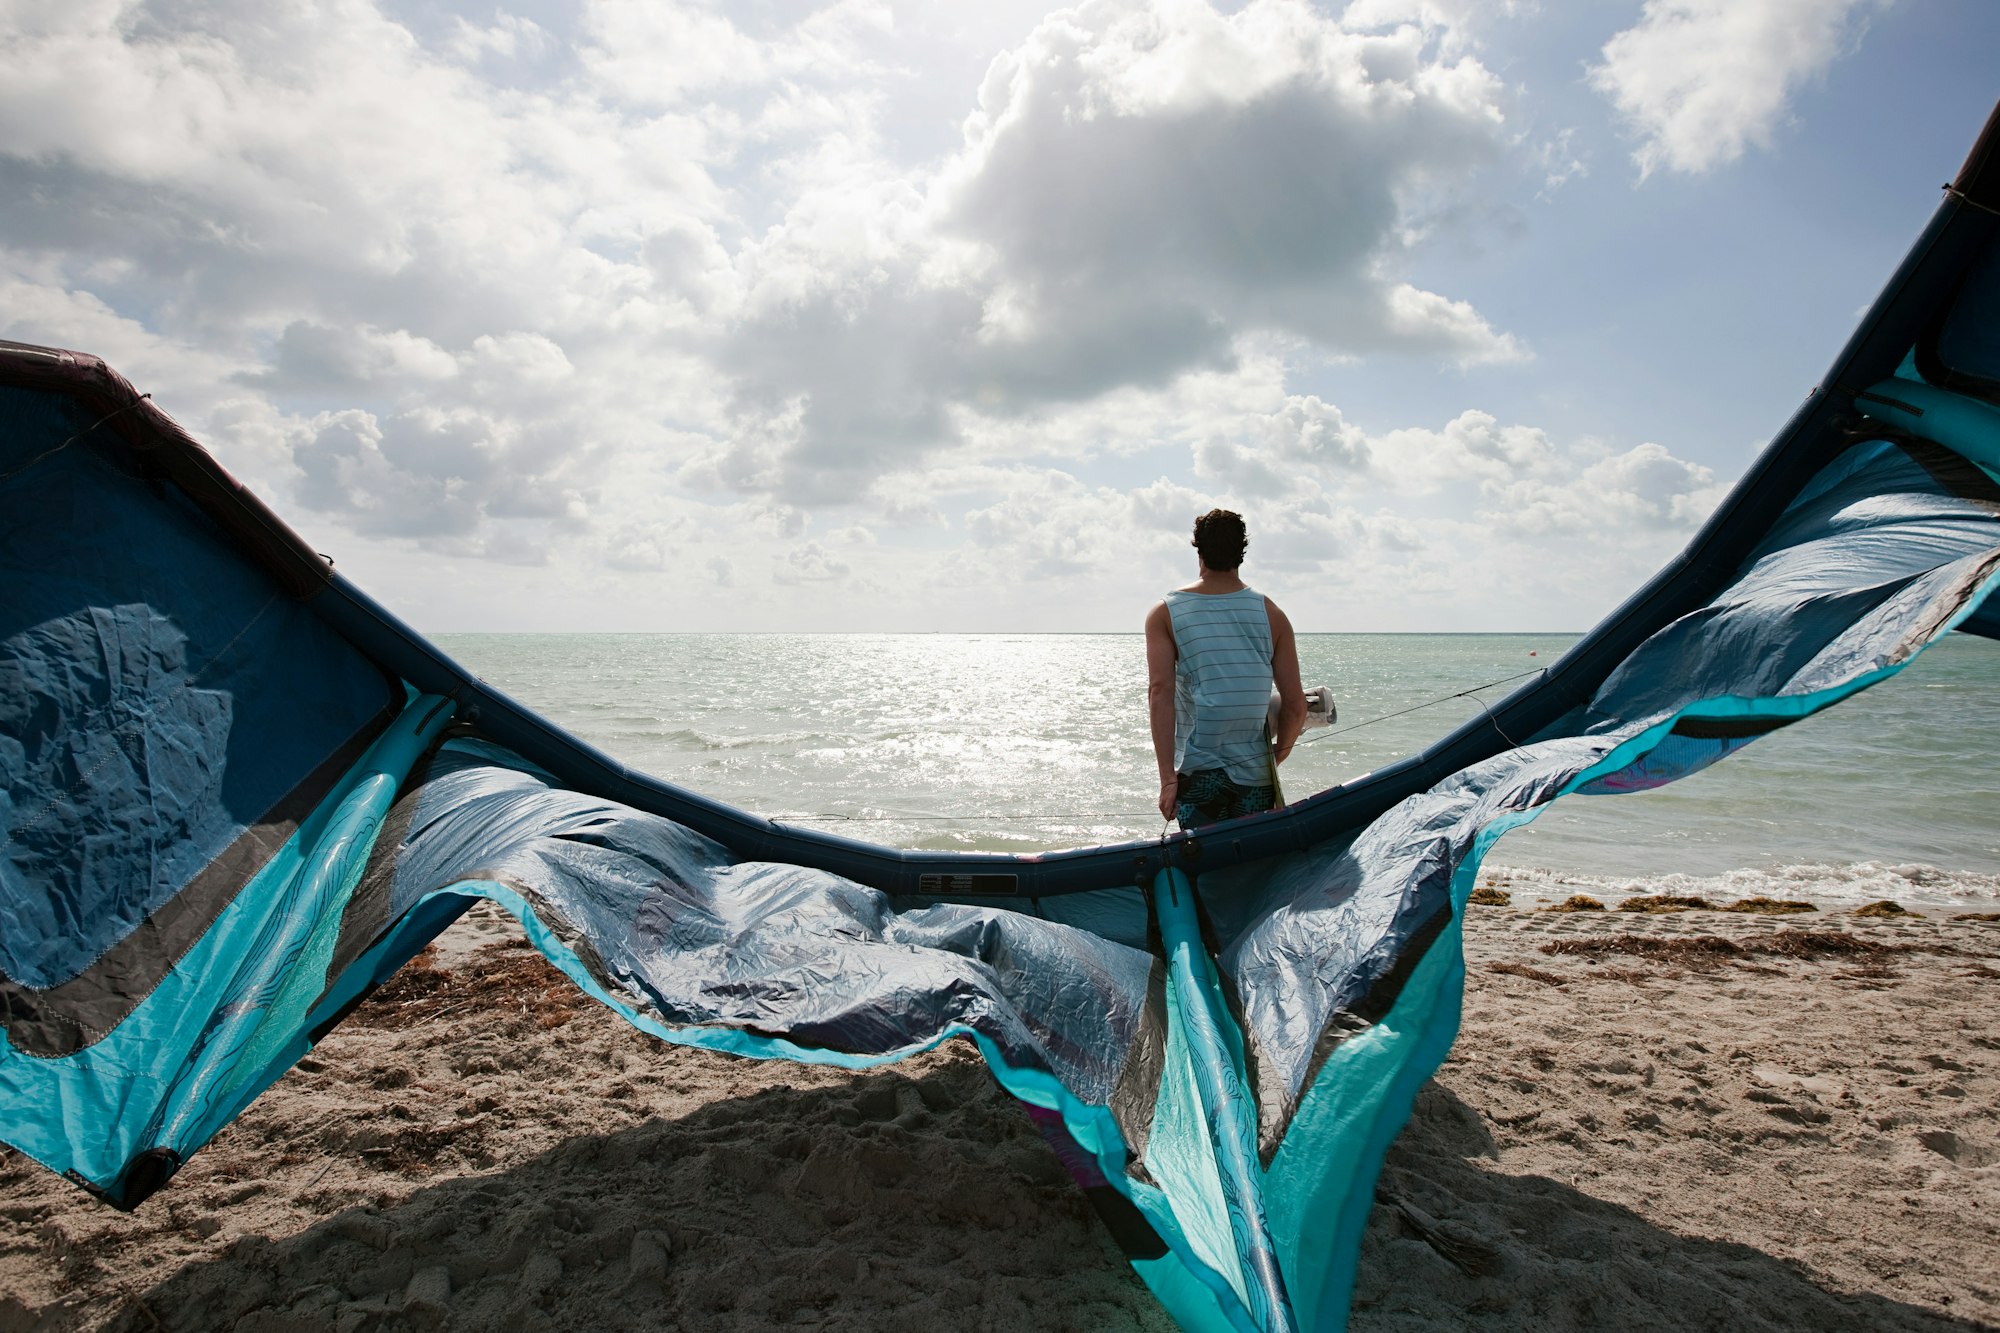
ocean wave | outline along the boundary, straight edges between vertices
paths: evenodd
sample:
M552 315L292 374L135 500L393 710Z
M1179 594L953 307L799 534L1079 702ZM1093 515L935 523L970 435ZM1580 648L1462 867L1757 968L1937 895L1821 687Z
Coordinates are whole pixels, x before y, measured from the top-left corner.
M1887 864L1867 861L1844 864L1802 863L1766 868L1745 867L1713 875L1668 874L1622 875L1589 874L1535 867L1507 867L1489 862L1487 869L1507 879L1510 888L1544 891L1553 898L1580 892L1609 901L1622 896L1657 894L1703 897L1715 902L1758 896L1801 899L1831 904L1848 904L1893 899L1907 905L1982 906L2000 902L2000 875L1946 869L1922 863Z

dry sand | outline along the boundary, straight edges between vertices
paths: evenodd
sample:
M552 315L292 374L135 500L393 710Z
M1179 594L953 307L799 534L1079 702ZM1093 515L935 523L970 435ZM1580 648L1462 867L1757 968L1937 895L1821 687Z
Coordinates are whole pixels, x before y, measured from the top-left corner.
M862 1076L674 1049L637 1033L577 994L490 913L455 926L440 950L379 993L134 1216L114 1212L16 1154L0 1162L0 1333L29 1328L212 1329L518 1328L1166 1330L1169 1326L1028 1123L968 1049L953 1048ZM1361 1263L1354 1329L1949 1329L2000 1323L2000 924L1820 914L1772 920L1717 913L1535 912L1525 892L1515 906L1472 909L1465 1032L1391 1153Z

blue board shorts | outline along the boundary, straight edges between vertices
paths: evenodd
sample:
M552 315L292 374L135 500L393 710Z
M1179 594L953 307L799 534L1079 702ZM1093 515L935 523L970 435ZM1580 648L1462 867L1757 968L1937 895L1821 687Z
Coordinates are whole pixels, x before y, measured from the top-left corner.
M1178 775L1176 795L1176 817L1181 829L1186 829L1213 824L1229 819L1268 811L1274 807L1276 794L1273 785L1239 785L1220 768Z

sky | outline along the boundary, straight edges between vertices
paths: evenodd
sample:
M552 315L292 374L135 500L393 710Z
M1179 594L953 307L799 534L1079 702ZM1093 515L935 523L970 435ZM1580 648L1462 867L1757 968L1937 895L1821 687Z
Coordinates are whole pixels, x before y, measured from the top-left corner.
M423 631L1087 631L1136 629L1151 600L1195 574L1190 521L1213 505L1244 512L1252 538L1243 574L1307 631L1586 630L1677 551L1813 387L1932 213L1999 93L2000 7L1987 0L1285 0L1087 0L1082 4L600 0L453 5L425 0L0 0L0 337L99 354L167 410L346 575Z

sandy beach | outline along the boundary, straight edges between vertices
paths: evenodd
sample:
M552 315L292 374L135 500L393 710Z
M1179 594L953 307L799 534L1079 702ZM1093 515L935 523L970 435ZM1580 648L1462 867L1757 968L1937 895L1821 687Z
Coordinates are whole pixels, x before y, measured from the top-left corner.
M0 1333L31 1329L758 1328L1166 1330L1170 1327L1023 1115L959 1045L864 1076L676 1049L639 1034L568 987L497 914L481 911L380 992L134 1215L119 1214L15 1153L0 1161ZM1359 1272L1354 1329L1962 1329L2000 1326L2000 923L1824 910L1795 916L1535 910L1549 882L1487 876L1513 902L1470 910L1465 1029L1389 1157Z

